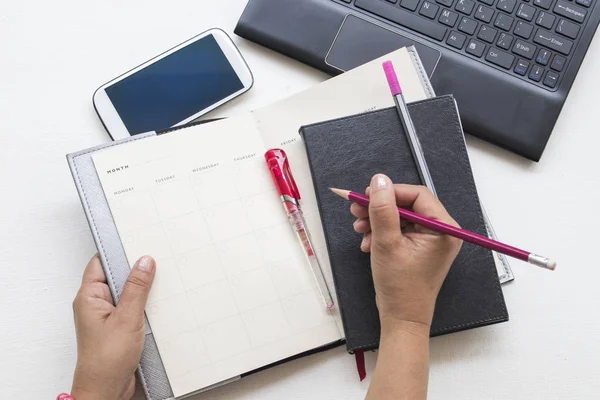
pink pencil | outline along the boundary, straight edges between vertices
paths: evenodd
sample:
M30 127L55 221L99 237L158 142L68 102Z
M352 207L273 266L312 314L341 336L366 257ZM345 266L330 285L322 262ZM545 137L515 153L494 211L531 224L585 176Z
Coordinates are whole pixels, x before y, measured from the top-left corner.
M507 255L546 269L553 270L556 268L556 262L545 257L496 241L484 236L432 219L402 208L397 208L401 218L405 220L422 226L426 228L452 236L473 244ZM331 188L333 192L341 197L366 207L369 207L369 199L367 196L354 192L346 190Z

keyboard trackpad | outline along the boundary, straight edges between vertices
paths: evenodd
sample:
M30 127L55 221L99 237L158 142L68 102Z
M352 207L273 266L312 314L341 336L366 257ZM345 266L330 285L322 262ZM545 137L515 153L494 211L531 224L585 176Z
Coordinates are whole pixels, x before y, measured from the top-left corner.
M440 57L440 52L428 46L358 17L349 14L345 19L336 38L325 60L329 64L343 71L347 71L389 53L402 47L415 46L428 76L430 77Z

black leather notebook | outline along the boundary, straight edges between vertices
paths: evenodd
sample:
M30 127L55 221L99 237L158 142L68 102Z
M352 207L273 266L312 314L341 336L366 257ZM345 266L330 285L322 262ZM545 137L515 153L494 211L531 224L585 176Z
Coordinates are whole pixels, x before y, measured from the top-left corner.
M369 255L360 251L361 236L353 231L352 224L355 218L350 214L348 202L333 194L328 188L334 187L363 192L375 173L385 173L396 183L421 184L396 108L390 108L305 126L300 129L306 148L327 244L349 352L377 349L379 344L380 327L371 272ZM423 148L439 197L451 215L463 228L483 235L487 234L480 204L471 169L456 104L452 96L444 96L410 104L409 109ZM483 326L508 320L508 315L491 251L465 242L443 285L437 301L431 332L432 336Z

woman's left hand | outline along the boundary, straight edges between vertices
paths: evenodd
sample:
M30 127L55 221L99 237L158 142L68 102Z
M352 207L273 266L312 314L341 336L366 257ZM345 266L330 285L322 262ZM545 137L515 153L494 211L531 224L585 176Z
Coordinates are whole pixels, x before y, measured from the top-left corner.
M145 255L137 261L124 287L117 306L113 305L112 299L98 255L90 261L84 273L81 287L73 303L77 340L78 356L71 395L78 400L128 400L133 396L135 389L135 372L140 360L145 338L144 331L144 309L155 274L155 260Z

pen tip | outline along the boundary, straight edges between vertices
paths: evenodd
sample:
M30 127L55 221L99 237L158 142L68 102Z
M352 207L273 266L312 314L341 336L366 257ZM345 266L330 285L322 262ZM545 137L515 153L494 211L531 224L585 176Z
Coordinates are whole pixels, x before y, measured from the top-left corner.
M330 188L331 191L341 197L347 200L349 199L349 195L350 191L341 189L334 188Z

